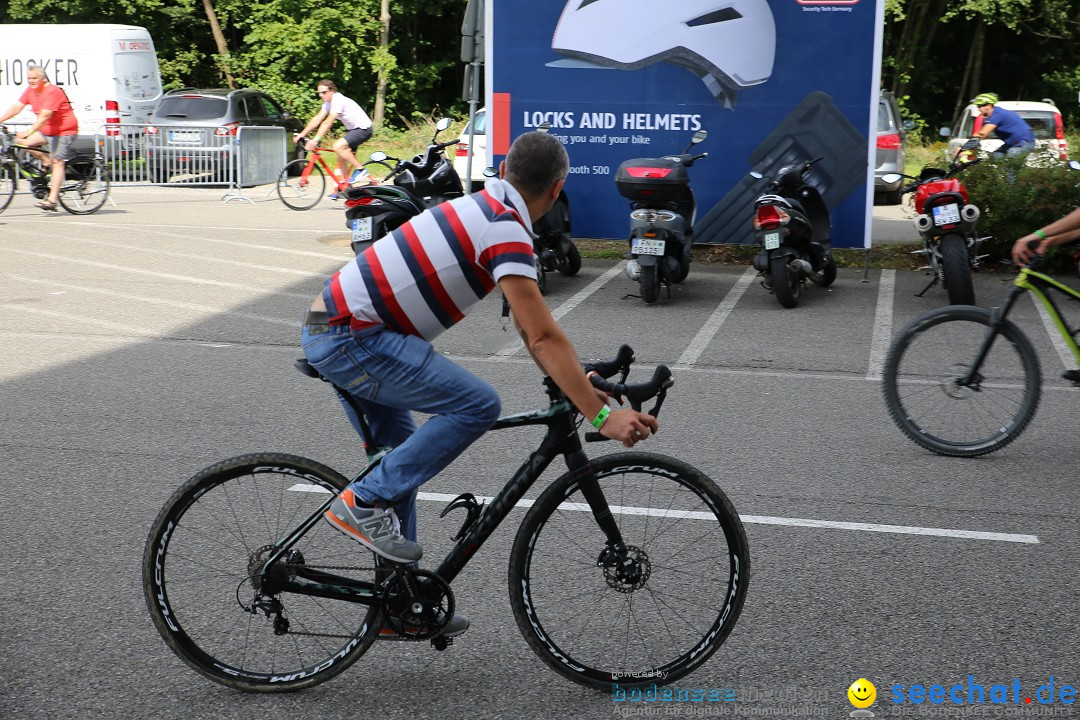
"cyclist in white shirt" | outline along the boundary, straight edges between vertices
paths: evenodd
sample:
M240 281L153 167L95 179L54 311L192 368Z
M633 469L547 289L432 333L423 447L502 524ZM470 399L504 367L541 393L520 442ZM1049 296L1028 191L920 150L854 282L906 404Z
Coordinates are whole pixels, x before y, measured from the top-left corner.
M348 176L350 184L367 177L367 173L355 156L356 148L372 136L372 123L368 115L356 102L337 91L336 83L325 78L317 83L317 92L323 102L320 110L294 138L294 142L301 136L306 136L314 129L316 134L306 142L305 149L310 152L317 148L323 138L336 120L340 120L347 131L344 136L334 141L332 148L338 156L338 164L343 178Z

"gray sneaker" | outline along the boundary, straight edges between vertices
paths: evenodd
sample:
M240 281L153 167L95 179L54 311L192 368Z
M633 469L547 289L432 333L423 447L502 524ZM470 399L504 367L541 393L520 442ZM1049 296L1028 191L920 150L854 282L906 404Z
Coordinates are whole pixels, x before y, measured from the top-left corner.
M366 508L358 506L356 495L347 487L332 503L324 515L324 519L336 528L382 557L397 563L414 563L422 557L423 550L419 544L408 540L401 534L399 522L393 508Z

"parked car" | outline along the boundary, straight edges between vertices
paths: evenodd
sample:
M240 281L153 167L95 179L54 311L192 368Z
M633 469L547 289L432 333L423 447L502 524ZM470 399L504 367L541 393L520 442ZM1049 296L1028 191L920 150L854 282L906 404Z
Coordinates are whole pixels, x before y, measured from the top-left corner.
M875 198L880 204L893 205L901 204L902 178L892 182L886 182L882 177L887 174L903 174L906 158L904 144L907 132L912 126L910 121L902 122L898 103L891 92L881 90L878 109L875 180Z
M1065 138L1062 115L1051 99L1044 99L1040 102L1024 101L998 101L997 106L1018 113L1033 129L1036 145L1035 151L1029 156L1029 163L1035 164L1041 162L1068 162L1068 144ZM980 130L984 119L975 105L968 105L953 124L951 134L946 150L946 156L951 159L962 144ZM1003 142L992 135L980 142L980 153L984 158L1000 147Z
M287 158L303 157L303 150L292 144L292 135L303 130L303 124L297 120L278 103L263 92L251 89L185 89L169 91L160 101L145 129L145 149L148 169L154 182L166 182L175 175L213 173L216 177L225 178L232 146L224 139L236 135L238 128L245 126L279 126L285 129L284 143Z
M454 169L463 180L471 183L473 190L479 189L487 179L482 173L487 164L486 139L486 110L482 108L476 111L473 124L476 133L473 139L471 148L469 141L470 124L468 122L460 135L460 142L456 147L456 154L454 160ZM471 174L467 174L466 170L470 151L473 157L472 161Z

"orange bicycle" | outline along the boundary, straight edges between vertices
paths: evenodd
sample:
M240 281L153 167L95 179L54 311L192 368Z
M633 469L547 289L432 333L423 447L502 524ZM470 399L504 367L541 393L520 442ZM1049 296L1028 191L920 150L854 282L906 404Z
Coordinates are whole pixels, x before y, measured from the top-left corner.
M323 157L323 153L333 153L331 149L317 148L304 159L298 158L287 163L280 172L277 182L277 192L279 197L286 206L294 210L306 210L315 206L325 194L328 183L332 183L336 193L342 193L351 186L345 178L337 178L330 166ZM379 164L391 169L385 163L374 161L363 162L365 168L372 164ZM296 140L297 145L305 144L308 138L301 137ZM372 184L377 184L374 178L367 175Z

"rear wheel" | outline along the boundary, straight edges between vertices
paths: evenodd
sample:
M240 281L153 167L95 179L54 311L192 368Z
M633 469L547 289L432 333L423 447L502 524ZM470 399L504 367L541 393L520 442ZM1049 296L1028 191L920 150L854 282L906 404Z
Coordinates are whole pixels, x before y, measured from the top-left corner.
M939 240L939 250L941 255L945 286L951 305L975 305L975 299L967 247L964 238L958 235L951 234L943 237Z
M785 308L793 308L797 305L801 289L801 282L798 275L790 270L788 263L789 256L780 256L772 259L770 263L770 272L773 290L781 306Z
M835 281L837 274L837 267L834 259L830 256L820 271L815 272L810 275L811 282L820 287L826 287L830 285Z
M59 194L59 203L70 213L79 215L95 213L108 199L110 187L109 174L104 162L98 159L78 159L67 162L65 170L65 179Z
M528 511L514 540L509 567L510 600L517 624L531 648L555 671L575 683L603 689L670 683L697 668L721 646L737 621L746 595L750 562L746 538L739 516L724 493L703 473L674 458L648 453L620 453L592 460L590 476L607 502L624 546L610 546L575 475L566 473L545 490Z
M322 464L292 455L265 453L236 457L207 468L182 485L158 514L146 543L142 567L144 596L153 621L168 646L189 666L211 680L239 690L261 692L293 691L316 685L344 671L371 646L383 624L382 605L369 605L274 590L263 583L268 579L286 580L301 572L327 572L356 581L374 583L382 577L371 555L320 518L266 571L261 569L279 541L294 531L347 485L348 479Z
M300 211L312 208L320 201L326 190L327 182L325 173L320 165L312 164L309 171L305 171L310 160L297 159L286 164L279 175L277 183L277 193L284 204L289 208Z
M652 304L658 300L660 287L659 265L652 265L640 267L640 276L639 280L641 295L645 303Z

